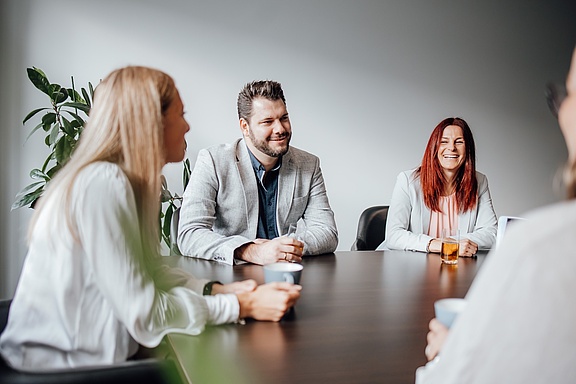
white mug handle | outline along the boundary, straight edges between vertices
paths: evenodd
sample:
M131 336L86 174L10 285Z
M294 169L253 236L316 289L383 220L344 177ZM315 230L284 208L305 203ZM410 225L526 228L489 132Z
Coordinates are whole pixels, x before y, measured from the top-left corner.
M292 275L288 273L284 273L283 275L284 281L290 283L290 284L294 284L294 279Z

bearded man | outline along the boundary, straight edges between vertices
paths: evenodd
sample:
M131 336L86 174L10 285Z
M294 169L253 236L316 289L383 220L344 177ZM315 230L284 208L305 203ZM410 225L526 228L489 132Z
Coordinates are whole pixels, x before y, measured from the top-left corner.
M303 255L315 255L333 252L339 243L334 214L330 207L318 157L299 149L290 146L292 130L283 90L280 83L268 80L250 82L239 93L237 104L240 127L243 137L231 144L224 144L200 150L189 184L184 193L180 217L177 241L180 252L188 256L212 260L232 265L238 262L248 262L263 265L278 261L301 262ZM285 236L291 224L298 226L297 236Z

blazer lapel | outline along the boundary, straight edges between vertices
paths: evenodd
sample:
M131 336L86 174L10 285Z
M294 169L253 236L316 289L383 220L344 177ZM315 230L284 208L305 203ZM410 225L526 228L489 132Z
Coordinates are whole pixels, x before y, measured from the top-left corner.
M296 181L298 174L298 168L295 163L290 150L282 157L282 165L279 173L278 190L277 213L277 227L281 236L284 232L281 223L287 223L289 213L294 196Z
M426 236L429 232L429 229L431 212L429 208L425 205L423 198L421 200L420 198L421 219L421 233L426 234Z
M237 141L236 150L236 166L241 183L240 187L242 190L245 202L248 232L256 235L257 231L259 203L257 186L253 168L246 145L243 139Z
M474 210L467 211L458 215L458 228L460 231L460 236L464 235L472 231L473 231L474 227L471 223L472 217L477 215L476 214L476 209L472 209Z
M417 201L418 207L420 211L420 228L411 228L411 232L417 233L428 234L429 230L430 220L431 213L429 208L425 205L422 188L420 183L420 179L418 177L414 182L413 186L413 190L416 195L415 201ZM410 178L414 178L414 173L410 174Z

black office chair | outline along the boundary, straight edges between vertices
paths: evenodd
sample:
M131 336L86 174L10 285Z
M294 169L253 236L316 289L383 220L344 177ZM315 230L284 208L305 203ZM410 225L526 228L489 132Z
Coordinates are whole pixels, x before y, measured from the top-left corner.
M0 300L0 334L3 332L7 324L9 310L12 300Z
M385 240L385 230L388 211L389 206L373 206L365 209L360 216L358 224L356 239L351 248L352 251L370 250L374 250Z
M137 382L144 383L173 384L182 382L174 361L169 359L163 360L154 359L132 360L105 367L89 367L65 369L44 373L24 373L10 368L0 356L0 383L7 384L93 384L97 383L118 384ZM7 323L11 300L0 300L0 335L4 330Z

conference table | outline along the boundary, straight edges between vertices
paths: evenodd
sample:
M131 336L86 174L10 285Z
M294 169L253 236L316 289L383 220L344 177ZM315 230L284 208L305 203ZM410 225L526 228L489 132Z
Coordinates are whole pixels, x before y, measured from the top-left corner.
M460 258L457 265L442 264L439 255L405 251L338 251L331 254L303 258L302 296L293 309L279 322L261 322L248 319L245 324L233 324L209 327L199 336L171 334L166 337L167 345L185 380L193 384L218 383L414 383L416 368L426 363L424 352L429 321L434 315L433 303L439 299L449 297L464 297L486 257L486 252L481 252L474 258ZM191 272L197 276L227 283L248 278L264 283L263 266L248 264L231 266L187 257L169 256L168 263Z

